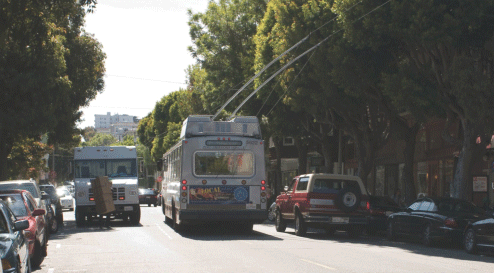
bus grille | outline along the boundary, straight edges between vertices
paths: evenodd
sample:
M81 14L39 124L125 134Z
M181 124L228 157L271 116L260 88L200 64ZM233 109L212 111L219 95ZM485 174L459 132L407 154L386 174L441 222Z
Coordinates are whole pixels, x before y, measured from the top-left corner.
M120 200L120 199L122 196L124 201L125 199L125 188L123 187L118 187L120 188L113 187L112 190L112 199L115 200ZM93 188L90 188L89 190L89 194L88 194L89 199L93 198L94 197L94 193Z

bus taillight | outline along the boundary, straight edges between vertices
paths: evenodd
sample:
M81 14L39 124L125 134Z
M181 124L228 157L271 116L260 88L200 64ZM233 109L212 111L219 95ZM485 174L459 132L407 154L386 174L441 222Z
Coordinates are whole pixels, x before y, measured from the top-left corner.
M262 185L265 185L266 183L265 179L264 181L263 179L261 182Z
M182 186L182 190L184 191L187 190L187 186Z
M187 182L186 180L182 180L182 184L184 185L188 183Z
M264 191L266 190L266 187L265 186L261 186L261 190Z

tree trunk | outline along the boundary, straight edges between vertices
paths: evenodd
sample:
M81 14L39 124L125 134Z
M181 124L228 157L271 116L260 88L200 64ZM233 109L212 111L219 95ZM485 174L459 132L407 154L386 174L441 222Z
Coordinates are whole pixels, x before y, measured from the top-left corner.
M462 148L459 155L458 161L456 167L454 178L451 185L451 197L469 200L471 196L472 190L472 169L474 161L474 156L478 154L476 151L480 147L477 147L476 140L478 135L476 132L475 127L470 121L466 120L462 120L463 137Z
M297 148L298 154L298 174L306 174L307 172L307 160L308 162L307 155L308 149L307 145L304 141L299 138L295 138L295 144Z
M415 154L416 138L419 128L418 122L412 127L409 126L404 138L405 142L404 157L405 163L403 171L402 180L404 187L402 190L404 194L406 205L411 204L416 198L416 190L414 182L413 174L414 158Z

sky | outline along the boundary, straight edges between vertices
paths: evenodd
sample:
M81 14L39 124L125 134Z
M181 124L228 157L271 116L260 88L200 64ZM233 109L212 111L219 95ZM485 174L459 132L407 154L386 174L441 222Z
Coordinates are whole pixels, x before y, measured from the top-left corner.
M94 13L86 15L85 31L92 34L102 45L107 57L105 61L106 71L104 91L96 96L89 106L80 109L83 113L82 122L78 123L79 129L94 125L94 114L105 115L109 112L113 114L126 114L143 118L153 110L156 103L169 93L186 87L186 68L195 62L187 48L192 44L189 34L188 17L187 10L191 9L195 13L206 11L209 0L99 0Z

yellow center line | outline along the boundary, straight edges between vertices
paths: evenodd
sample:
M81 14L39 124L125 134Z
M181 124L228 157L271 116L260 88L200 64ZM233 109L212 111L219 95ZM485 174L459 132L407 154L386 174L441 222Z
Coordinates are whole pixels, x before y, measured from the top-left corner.
M302 261L316 265L330 270L336 271L336 269L331 267L329 267L325 265L314 262L309 260L301 259L301 261Z

